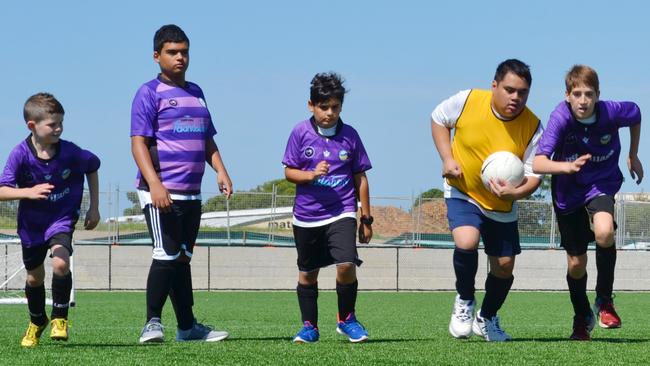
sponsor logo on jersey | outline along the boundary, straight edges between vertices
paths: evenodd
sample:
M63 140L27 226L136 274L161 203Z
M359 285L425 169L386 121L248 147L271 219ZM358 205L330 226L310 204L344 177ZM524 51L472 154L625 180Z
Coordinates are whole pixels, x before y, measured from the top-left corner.
M566 136L565 141L566 144L575 144L577 140L575 135L574 134L570 134Z
M68 187L64 190L58 193L54 193L49 195L48 198L49 201L54 202L55 202L63 198L70 193L70 188Z
M188 116L186 118L179 120L175 121L173 125L173 133L204 133L207 129L205 125L201 121L196 121Z
M69 169L65 169L62 173L61 175L62 179L66 179L70 176L71 172L71 170Z
M304 153L305 157L310 158L312 158L314 154L314 148L310 146L309 146L305 148Z
M345 150L340 150L338 155L340 160L343 161L347 160L349 156L348 152Z
M332 188L340 186L344 186L348 184L350 180L349 176L343 175L334 175L330 176L323 176L317 179L313 184L317 186L321 186L328 187Z
M608 144L611 140L611 134L605 134L607 135L603 135L600 139L600 143L603 145L604 145Z

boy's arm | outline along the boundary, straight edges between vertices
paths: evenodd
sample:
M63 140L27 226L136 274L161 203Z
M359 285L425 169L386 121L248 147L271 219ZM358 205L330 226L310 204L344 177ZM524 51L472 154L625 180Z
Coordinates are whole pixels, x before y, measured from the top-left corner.
M164 212L170 212L171 208L170 208L172 201L169 193L163 185L157 175L153 166L153 164L147 145L148 138L144 136L136 136L131 136L131 144L132 154L137 165L143 177L146 181L149 187L153 206Z
M442 171L443 177L448 177L450 178L455 177L457 178L462 176L462 172L458 164L453 157L451 147L451 134L450 129L440 124L432 119L431 124L432 137L436 148L443 164Z
M317 164L314 170L310 170L304 171L299 169L286 166L285 169L285 178L290 182L296 184L307 184L311 183L321 177L326 175L329 171L329 165L326 161L322 161Z
M630 147L627 162L629 171L633 179L636 179L636 183L640 184L643 178L643 167L641 162L638 157L638 149L640 138L641 123L637 123L637 124L630 126Z
M591 157L591 154L585 154L570 162L564 162L554 161L550 159L545 155L536 155L533 164L533 171L538 174L552 174L556 175L561 174L572 174L576 173L588 162Z
M27 188L17 188L6 186L0 186L0 201L11 200L29 199L38 200L43 199L47 199L52 190L54 186L48 183L43 183Z
M85 217L84 224L84 228L87 230L91 230L95 228L99 222L100 216L98 208L99 194L98 172L94 171L86 174L86 179L88 183L89 195L90 201L90 205Z
M365 244L369 243L373 235L372 227L372 223L366 220L371 218L370 205L369 184L365 172L354 174L354 181L356 193L361 204L361 218L359 226L359 242Z
M212 138L208 138L206 141L206 160L217 174L217 182L219 191L226 195L226 198L230 198L232 194L232 182L229 176L222 159L220 153L216 144Z

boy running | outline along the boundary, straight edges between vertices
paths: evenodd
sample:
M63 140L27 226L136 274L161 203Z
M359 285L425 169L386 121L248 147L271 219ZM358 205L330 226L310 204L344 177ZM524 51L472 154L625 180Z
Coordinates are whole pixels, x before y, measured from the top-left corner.
M578 340L589 340L597 317L602 328L617 328L621 326L621 320L614 307L612 296L616 258L614 210L614 197L622 185L623 177L618 165L621 146L618 129L630 127L630 147L628 155L628 169L639 185L643 177L643 168L637 154L639 146L641 114L638 106L632 102L599 101L599 80L595 70L585 65L575 65L567 74L565 79L566 89L565 101L559 104L552 113L539 145L533 165L535 172L552 174L552 196L561 237L561 245L566 249L568 266L567 281L574 310L573 332L569 339ZM597 269L596 296L593 313L586 292L587 276L587 245L596 240L596 265Z

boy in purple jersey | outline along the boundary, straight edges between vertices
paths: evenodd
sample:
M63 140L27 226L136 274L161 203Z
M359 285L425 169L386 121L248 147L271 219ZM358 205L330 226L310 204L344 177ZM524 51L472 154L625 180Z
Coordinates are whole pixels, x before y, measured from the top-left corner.
M599 84L597 72L586 65L575 65L566 75L566 101L559 104L552 113L537 150L533 167L536 172L552 174L552 195L561 237L561 245L566 249L568 266L567 281L574 310L573 332L569 339L578 340L590 340L596 316L602 328L617 328L621 326L621 321L613 305L612 296L616 258L614 210L614 197L622 185L623 176L617 164L621 149L618 129L625 127L630 127L630 147L627 160L630 173L639 185L643 177L643 168L637 154L639 146L641 114L638 106L632 102L599 101ZM590 308L586 291L587 275L586 268L588 243L596 241L596 265L597 269L596 298L593 312Z
M87 230L93 229L99 222L98 201L98 170L101 162L94 154L62 139L64 110L62 106L51 94L39 93L28 98L24 107L24 117L31 134L11 151L0 181L0 200L20 200L17 219L17 227L22 246L23 261L27 274L25 290L31 320L20 344L25 347L36 346L49 321L45 313L44 261L49 249L52 260L52 286L51 339L68 341L68 312L72 282L70 268L70 256L73 252L72 237L79 214L84 184L84 174L88 182L90 199L90 207L85 217L84 226Z
M359 230L359 242L368 243L372 236L372 218L370 214L369 187L365 172L372 167L361 140L355 129L344 123L339 117L346 92L339 75L333 73L317 74L312 80L308 106L313 115L310 119L298 123L292 131L287 144L283 160L286 179L297 185L294 209L293 228L298 256L297 262L299 273L297 292L303 327L294 337L293 342L311 343L319 340L317 298L319 269L336 263L336 290L338 297L338 313L337 332L348 337L350 342L362 342L368 339L368 331L356 320L355 311L358 284L356 276L356 267L362 263L358 256L356 247L357 215L357 199L361 204L361 216Z
M189 40L181 28L175 25L165 25L156 32L154 38L154 60L159 64L161 72L157 77L141 86L133 101L131 117L131 139L132 153L139 169L137 179L138 193L153 244L153 258L147 281L146 299L147 305L146 323L139 338L139 343L162 342L164 338L161 316L163 307L169 294L175 313L178 327L176 335L176 341L202 340L210 342L219 341L229 336L227 332L217 331L196 321L193 312L193 295L190 262L200 223L201 213L201 201L200 188L206 160L218 174L217 183L220 191L229 198L232 192L232 184L213 138L216 133L201 89L195 84L185 80L189 59Z

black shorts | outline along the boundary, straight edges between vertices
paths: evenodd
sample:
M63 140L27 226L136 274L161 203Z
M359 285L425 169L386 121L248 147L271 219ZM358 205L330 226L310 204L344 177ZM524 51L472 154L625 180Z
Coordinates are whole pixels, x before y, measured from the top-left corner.
M320 268L335 264L352 263L359 267L362 263L358 256L356 245L356 232L357 224L356 219L347 217L323 226L306 228L293 225L294 238L298 255L297 264L300 272L311 272Z
M153 259L162 260L174 260L181 255L181 251L188 257L192 257L193 250L198 233L201 217L201 200L176 200L172 203L170 212L164 213L150 204L147 204L143 210L153 245Z
M72 239L73 232L63 232L55 234L42 245L34 247L27 248L23 246L22 249L23 262L27 270L33 270L43 264L48 251L53 245L60 245L67 249L71 256L73 252ZM52 257L51 253L49 257Z
M566 250L567 254L574 256L585 254L588 248L588 244L595 241L595 236L591 226L593 219L593 215L598 212L605 212L610 213L614 218L614 207L615 201L613 197L608 195L601 195L588 202L571 213L565 214L557 214L557 220L561 238L561 246ZM614 228L616 231L617 225L614 221Z

